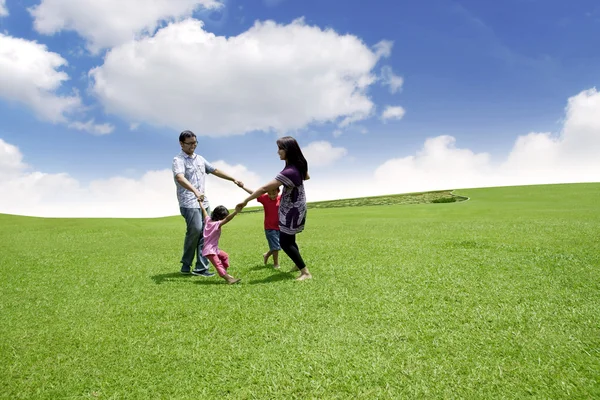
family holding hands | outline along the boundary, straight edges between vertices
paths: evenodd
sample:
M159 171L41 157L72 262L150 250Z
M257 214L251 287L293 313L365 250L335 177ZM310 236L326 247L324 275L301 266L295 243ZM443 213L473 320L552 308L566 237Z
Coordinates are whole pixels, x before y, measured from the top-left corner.
M281 248L294 263L300 274L297 280L306 280L312 277L301 256L296 240L296 235L304 229L307 207L303 181L309 179L308 165L296 140L288 135L277 140L278 154L281 160L285 160L285 167L275 178L254 191L245 187L243 183L216 168L201 156L195 153L197 138L193 132L186 130L181 133L179 139L182 151L174 157L172 167L181 214L185 219L187 227L181 264L181 273L209 277L215 275L209 271L209 262L213 265L219 275L230 285L241 281L228 274L229 262L228 254L218 246L222 226L232 220L251 201L255 199L263 205L265 214L264 223L265 234L269 245L269 251L263 254L264 265L272 255L275 268L279 268L278 252ZM231 181L247 192L249 196L236 206L231 214L225 206L218 206L211 212L210 205L205 194L205 179L207 174L212 174L220 178ZM195 256L197 260L193 270L192 265ZM280 196L279 186L284 186Z

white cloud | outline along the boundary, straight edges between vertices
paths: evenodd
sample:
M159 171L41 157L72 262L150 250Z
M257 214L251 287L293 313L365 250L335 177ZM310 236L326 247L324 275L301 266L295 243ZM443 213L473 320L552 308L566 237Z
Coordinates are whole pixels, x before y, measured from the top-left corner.
M327 166L332 164L349 153L346 148L339 147L334 148L328 141L317 141L311 143L302 149L302 151L309 164L309 168Z
M475 153L468 149L455 148L455 138L448 136L441 136L427 140L422 150L415 155L386 161L375 172L376 182L380 185L387 184L391 192L397 193L438 189L553 183L600 182L600 100L600 93L595 89L589 89L569 98L563 128L559 135L553 135L549 133L532 133L518 137L511 151L505 160L498 163L493 163L488 153Z
M81 106L81 101L78 95L62 96L57 93L63 83L69 79L68 75L58 69L68 64L58 53L49 52L45 46L35 42L9 36L0 33L0 96L10 101L15 101L31 107L41 118L54 122L66 122L66 114L76 110Z
M509 172L514 180L524 184L537 180L549 180L553 182L591 181L600 181L600 93L594 88L580 93L570 98L565 110L566 116L563 128L558 136L547 133L532 133L518 138L503 168Z
M258 22L246 32L234 37L217 36L204 30L201 21L189 19L163 27L152 37L147 37L110 49L103 64L89 72L93 80L93 90L108 112L119 115L132 122L142 121L175 129L188 126L200 135L220 136L244 133L255 130L272 130L284 132L301 128L311 123L344 120L346 124L368 117L375 107L365 91L377 78L371 73L380 56L372 51L357 37L306 25L302 19L283 26L270 21Z
M22 162L23 157L21 153L17 147L8 143L1 139L0 140L0 179L4 179L9 178L14 175L22 173L28 166Z
M391 54L392 49L393 45L393 41L385 40L383 40L374 45L375 52L377 56L378 57L388 58Z
M455 139L450 136L440 136L426 140L422 149L415 155L386 161L375 170L375 180L381 185L385 184L394 192L402 191L407 192L435 189L449 189L484 185L489 182L490 162L490 156L486 153L477 154L467 149L460 149L455 147Z
M364 135L368 133L369 133L368 129L363 126L364 125L357 124L353 124L346 127L335 129L332 133L335 138L337 138L347 133L358 133Z
M394 119L398 120L402 119L405 113L405 111L402 107L398 106L386 106L381 116L381 118L385 121L389 120L390 119Z
M0 140L0 213L49 217L154 217L178 215L179 211L173 178L171 170L148 171L140 179L135 179L118 176L86 183L81 183L66 173L50 174L37 171L27 172L28 166L22 163L22 155L17 147ZM220 204L232 208L248 194L232 183L210 175L207 179L207 194L213 207ZM243 181L248 188L256 188L262 183L257 175L240 165L229 165L223 161L216 161L212 163L218 168Z
M5 0L0 0L0 17L7 16L9 15L8 9L6 8L6 4Z
M71 128L88 132L97 135L104 135L112 133L114 129L114 125L107 123L99 124L95 124L94 120L92 119L84 123L79 121L72 122L68 126Z
M63 30L70 30L74 31L87 40L90 50L94 52L129 41L141 33L153 33L158 26L160 21L169 20L176 20L180 18L191 16L194 11L201 7L212 9L220 8L223 4L215 0L125 0L42 0L40 4L29 9L34 19L34 26L37 31L43 34L53 34Z
M566 156L575 158L579 161L586 162L600 158L600 142L598 138L600 130L600 94L595 88L581 92L575 96L570 98L566 110L566 119L562 136L562 148Z
M383 66L381 70L381 78L382 84L389 87L389 91L393 94L399 91L404 83L403 78L394 74L391 67L387 66Z

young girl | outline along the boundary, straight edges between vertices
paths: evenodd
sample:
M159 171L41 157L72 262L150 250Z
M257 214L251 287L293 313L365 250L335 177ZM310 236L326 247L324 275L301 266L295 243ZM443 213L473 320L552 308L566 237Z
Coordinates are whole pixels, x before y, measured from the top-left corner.
M285 168L271 181L259 188L243 201L236 206L236 211L240 212L250 201L271 190L283 185L284 187L281 197L279 213L280 243L281 247L294 263L301 275L296 280L304 280L313 278L303 260L296 242L296 234L302 232L305 223L307 206L303 182L309 179L308 164L296 140L292 137L286 136L277 140L278 152L280 159L285 161Z
M209 217L203 205L202 201L199 202L205 221L205 225L203 233L204 237L204 244L202 252L202 256L206 257L216 269L219 275L229 284L237 284L242 279L237 279L226 273L229 266L229 255L218 247L218 243L221 233L221 227L233 219L237 213L237 210L230 214L227 208L223 206L218 206L214 209Z
M279 210L281 195L279 195L279 188L277 187L258 197L256 200L263 205L264 211L264 226L265 234L269 247L269 251L263 254L263 259L265 266L269 259L272 255L274 265L272 266L276 269L280 268L278 258L278 254L281 249L280 245ZM243 186L241 187L251 195L254 191Z

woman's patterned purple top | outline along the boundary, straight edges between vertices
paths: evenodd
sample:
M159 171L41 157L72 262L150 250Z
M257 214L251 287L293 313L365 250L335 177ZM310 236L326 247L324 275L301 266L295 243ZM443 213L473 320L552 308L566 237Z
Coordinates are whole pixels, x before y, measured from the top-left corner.
M295 166L287 166L274 178L282 183L284 187L282 192L279 211L279 226L281 232L292 235L301 232L304 228L307 207L305 193L302 176Z

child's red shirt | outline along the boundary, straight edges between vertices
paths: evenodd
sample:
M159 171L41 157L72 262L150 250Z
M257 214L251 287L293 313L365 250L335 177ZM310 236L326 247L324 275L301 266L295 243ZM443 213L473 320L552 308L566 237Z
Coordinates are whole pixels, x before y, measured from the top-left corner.
M279 230L279 208L281 196L279 194L275 200L270 199L266 193L257 198L257 201L263 205L264 209L265 216L264 221L264 230Z

